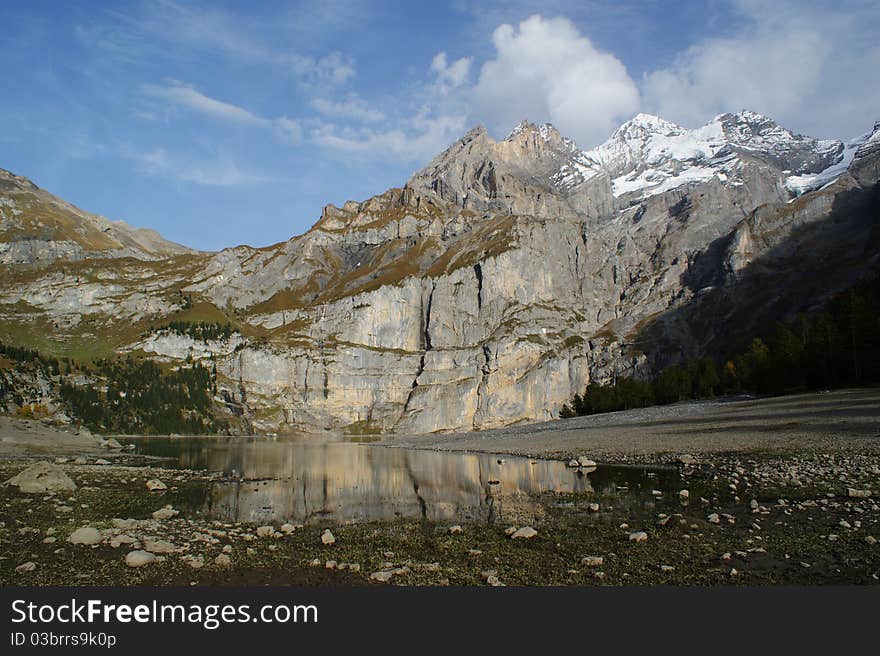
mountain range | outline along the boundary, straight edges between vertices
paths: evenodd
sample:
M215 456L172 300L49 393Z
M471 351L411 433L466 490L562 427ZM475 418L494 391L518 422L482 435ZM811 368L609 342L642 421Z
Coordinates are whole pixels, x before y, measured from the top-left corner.
M603 144L585 152L551 126L522 122L503 140L493 140L482 126L471 130L403 185L361 202L327 206L309 232L264 249L241 246L209 254L174 244L153 233L84 212L10 172L0 171L0 340L80 360L131 353L173 368L201 360L216 366L216 411L235 414L246 431L422 432L472 430L556 418L562 404L592 381L605 382L622 375L644 375L662 365L696 355L723 357L763 327L818 306L877 266L880 251L880 123L853 141L819 140L792 133L765 116L746 111L721 115L695 130L642 113L624 124ZM179 329L195 322L232 327L212 337ZM31 400L53 405L52 380L30 388Z

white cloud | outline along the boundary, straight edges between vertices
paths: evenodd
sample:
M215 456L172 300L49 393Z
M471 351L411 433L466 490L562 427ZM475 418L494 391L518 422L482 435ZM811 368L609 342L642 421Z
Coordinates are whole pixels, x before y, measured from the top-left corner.
M140 89L143 94L150 97L188 108L196 112L224 120L238 123L255 124L266 123L264 119L239 106L212 98L196 90L192 87L173 80L169 85L142 84Z
M584 148L605 140L618 125L639 110L639 91L622 63L610 53L600 51L566 18L547 19L535 14L515 27L506 23L495 29L492 39L496 51L494 59L484 63L472 94L476 114L498 133L509 130L521 119L552 122L565 134L572 137Z
M436 75L437 81L437 89L442 93L465 84L468 80L472 59L468 57L461 58L450 64L447 63L447 56L445 51L436 54L431 63L430 70Z
M350 119L362 122L379 122L385 119L384 113L369 106L367 102L355 95L350 95L341 101L335 101L324 98L317 98L311 101L311 106L322 115Z
M769 115L785 126L817 136L851 137L870 128L871 122L880 111L880 87L870 83L880 65L880 50L876 42L876 29L880 27L876 8L865 10L865 6L825 8L814 4L778 2L770 6L750 0L739 0L735 5L746 24L735 35L704 39L683 51L670 66L645 74L642 86L646 110L689 126L700 125L719 113L749 109Z

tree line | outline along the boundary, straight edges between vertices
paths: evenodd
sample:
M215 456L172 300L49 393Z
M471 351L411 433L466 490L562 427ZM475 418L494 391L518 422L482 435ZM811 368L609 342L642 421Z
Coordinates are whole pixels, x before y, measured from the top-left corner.
M220 432L228 427L228 423L212 416L212 397L216 390L216 368L209 368L199 363L165 372L153 361L128 357L124 359L104 359L95 361L95 372L106 384L99 386L92 382L80 385L63 382L60 388L60 397L73 415L91 429L101 432L143 434L189 433L194 434Z
M167 330L174 332L183 336L187 336L197 341L202 341L228 339L235 331L230 323L221 324L218 322L204 322L202 321L194 322L182 320L174 320L159 328L159 330Z
M746 349L720 361L706 356L667 367L650 379L621 378L608 385L591 384L562 407L560 417L569 417L636 408L735 393L781 394L791 392L880 384L880 275L872 274L830 301L823 310L802 315L795 321L777 324L769 334L754 337Z

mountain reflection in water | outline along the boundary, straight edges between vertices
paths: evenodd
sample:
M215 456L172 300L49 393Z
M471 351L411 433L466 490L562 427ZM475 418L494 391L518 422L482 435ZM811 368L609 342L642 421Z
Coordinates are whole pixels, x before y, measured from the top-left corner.
M493 521L502 517L524 516L535 509L530 495L549 491L563 493L592 491L589 478L561 462L468 453L444 453L343 443L250 442L197 439L159 440L150 438L139 441L141 453L177 456L181 466L228 473L238 480L214 482L205 510L209 516L226 521L264 523L288 521L303 522L320 519L348 522L424 517L436 521L460 520Z

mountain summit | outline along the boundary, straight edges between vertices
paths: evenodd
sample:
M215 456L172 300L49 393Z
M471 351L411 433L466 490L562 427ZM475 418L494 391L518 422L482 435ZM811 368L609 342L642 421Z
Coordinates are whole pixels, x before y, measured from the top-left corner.
M471 130L398 188L366 200L328 207L309 232L268 248L239 247L215 253L192 252L81 212L9 173L0 177L0 341L38 328L60 354L85 358L99 344L107 351L142 354L175 365L211 357L217 369L217 408L235 413L251 431L330 430L351 433L469 430L554 418L563 403L589 382L642 373L679 358L707 354L725 356L742 337L818 304L879 264L878 183L880 176L880 126L853 141L819 140L792 133L767 117L747 111L719 116L694 130L643 113L633 118L595 149L583 150L548 124L519 123L505 139L495 141L482 126ZM207 321L232 326L211 339L186 325Z

